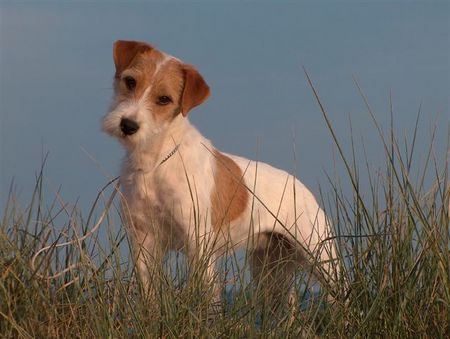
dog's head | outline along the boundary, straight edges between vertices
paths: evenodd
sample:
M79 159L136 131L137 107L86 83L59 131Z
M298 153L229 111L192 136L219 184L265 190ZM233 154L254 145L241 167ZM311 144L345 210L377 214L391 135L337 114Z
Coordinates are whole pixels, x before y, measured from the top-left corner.
M182 62L175 58L159 51L147 43L132 41L115 41L113 48L113 55L115 66L114 89L115 93L110 111L103 119L102 126L104 131L120 140L127 148L132 149L138 145L144 146L159 134L167 130L176 117L181 114L185 118L191 109L199 105L206 100L210 93L209 87L195 68Z

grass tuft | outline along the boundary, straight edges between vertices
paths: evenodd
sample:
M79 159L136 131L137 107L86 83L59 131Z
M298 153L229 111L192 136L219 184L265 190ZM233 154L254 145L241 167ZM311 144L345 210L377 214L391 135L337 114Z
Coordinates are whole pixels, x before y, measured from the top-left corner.
M249 282L247 258L230 248L220 265L221 271L217 280L222 282L222 302L216 303L214 289L203 278L208 258L200 258L187 268L176 260L167 260L163 267L151 266L151 282L158 292L153 295L146 294L137 277L135 266L130 259L128 241L114 204L109 214L96 219L96 214L110 204L101 191L86 220L75 207L69 208L57 191L49 205L43 178L44 164L39 172L29 205L22 209L11 187L0 225L0 333L4 338L109 337L119 338L150 337L317 337L422 337L445 338L450 332L450 260L448 151L440 157L435 155L433 134L424 163L418 165L413 162L421 110L417 113L412 141L396 139L392 122L388 134L384 133L359 85L356 83L380 141L385 157L385 163L374 168L366 159L357 159L359 145L353 139L348 157L313 84L306 73L309 82L340 156L338 163L346 167L346 178L328 178L328 188L321 187L322 203L335 228L335 239L339 249L339 259L333 264L340 267L340 275L333 284L311 287L306 274L300 273L296 282L300 297L298 310L287 307L274 314L265 303L266 287ZM93 225L100 226L105 230L102 237L92 231ZM348 183L351 193L343 193L348 190L343 181ZM34 255L46 245L47 250ZM57 245L68 241L66 246Z

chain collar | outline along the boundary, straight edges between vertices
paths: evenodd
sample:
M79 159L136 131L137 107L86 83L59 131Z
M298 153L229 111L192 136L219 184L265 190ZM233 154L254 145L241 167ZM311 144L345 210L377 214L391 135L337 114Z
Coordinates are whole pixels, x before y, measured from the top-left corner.
M172 157L177 151L180 145L181 144L177 144L173 150L168 154L166 156L159 164L158 167L160 166Z

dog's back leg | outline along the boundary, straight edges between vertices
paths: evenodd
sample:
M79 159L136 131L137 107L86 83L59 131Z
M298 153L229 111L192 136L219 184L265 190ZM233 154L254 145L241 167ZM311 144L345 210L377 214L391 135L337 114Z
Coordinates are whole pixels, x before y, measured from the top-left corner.
M298 269L305 259L296 246L295 246L281 234L268 232L264 232L255 236L250 256L251 271L256 290L259 291L264 305L269 308L269 313L273 313L280 309L285 305L289 305L291 310L296 310L298 307L298 294L294 287L294 274L296 269Z

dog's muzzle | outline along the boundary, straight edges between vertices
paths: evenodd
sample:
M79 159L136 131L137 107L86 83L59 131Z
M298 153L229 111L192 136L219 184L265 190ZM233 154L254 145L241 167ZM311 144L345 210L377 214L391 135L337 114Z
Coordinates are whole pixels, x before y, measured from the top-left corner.
M137 123L134 121L126 118L122 118L120 124L120 128L122 132L126 135L130 135L134 134L138 131L139 127L138 123Z

